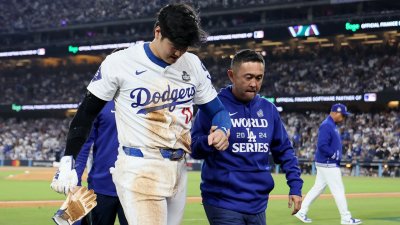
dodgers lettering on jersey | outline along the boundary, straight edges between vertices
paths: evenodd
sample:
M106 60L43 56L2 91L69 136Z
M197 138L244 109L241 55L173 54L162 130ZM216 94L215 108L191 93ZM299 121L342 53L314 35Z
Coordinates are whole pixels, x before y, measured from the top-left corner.
M131 105L134 109L141 106L145 107L151 104L155 105L161 102L165 103L166 102L171 102L166 104L148 108L144 108L138 111L139 115L141 113L146 114L160 109L167 108L170 112L174 111L177 105L184 104L193 100L196 90L194 86L187 88L175 89L171 90L170 85L168 85L167 90L161 93L157 91L152 94L148 89L144 88L138 88L134 89L131 93L131 98L133 99L133 103Z
M108 56L103 62L99 71L89 85L88 90L101 99L107 101L114 99L116 110L116 120L118 131L118 138L121 145L131 147L155 149L162 148L181 148L189 152L191 139L190 134L193 104L204 104L214 99L218 95L211 84L208 71L202 65L198 57L190 53L183 54L176 63L169 65L154 55L151 51L148 43L134 45L127 49L116 52Z

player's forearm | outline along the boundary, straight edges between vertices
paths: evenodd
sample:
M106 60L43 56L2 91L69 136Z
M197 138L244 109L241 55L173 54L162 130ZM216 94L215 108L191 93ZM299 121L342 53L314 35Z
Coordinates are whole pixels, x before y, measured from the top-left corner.
M221 129L222 130L226 133L231 127L231 122L230 117L228 112L225 108L220 100L219 100L217 96L216 98L209 102L205 104L201 105L199 105L199 108L210 118L212 118L212 126L217 126L217 129Z
M79 107L77 112L71 123L67 138L66 149L64 155L72 155L75 159L78 154L83 144L84 144L90 133L93 121L106 103L106 101L100 99L95 96L89 92L84 99Z
M80 185L82 175L86 167L87 162L91 148L94 142L94 135L95 137L94 127L91 132L89 137L83 145L76 159L75 165L77 166L75 167L78 177L79 182L78 185Z

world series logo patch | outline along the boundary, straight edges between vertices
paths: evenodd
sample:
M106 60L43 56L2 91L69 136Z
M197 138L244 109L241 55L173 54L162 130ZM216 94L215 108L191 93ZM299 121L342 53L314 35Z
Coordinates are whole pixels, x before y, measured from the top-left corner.
M183 71L182 78L182 80L187 82L191 80L190 75L185 71Z

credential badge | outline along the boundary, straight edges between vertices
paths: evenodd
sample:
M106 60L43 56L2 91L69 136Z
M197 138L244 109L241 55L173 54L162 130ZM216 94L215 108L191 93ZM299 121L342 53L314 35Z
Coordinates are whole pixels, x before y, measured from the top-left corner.
M182 80L187 82L191 80L190 75L185 71L183 71L182 78Z

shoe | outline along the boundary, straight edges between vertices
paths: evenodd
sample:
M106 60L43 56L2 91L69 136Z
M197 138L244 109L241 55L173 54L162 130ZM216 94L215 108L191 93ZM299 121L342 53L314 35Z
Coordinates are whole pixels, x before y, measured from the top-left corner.
M298 212L294 215L296 217L304 223L312 223L312 220L311 219L307 217L308 216L302 213Z
M350 218L349 220L341 220L341 224L344 225L349 225L362 224L362 221L359 219Z

